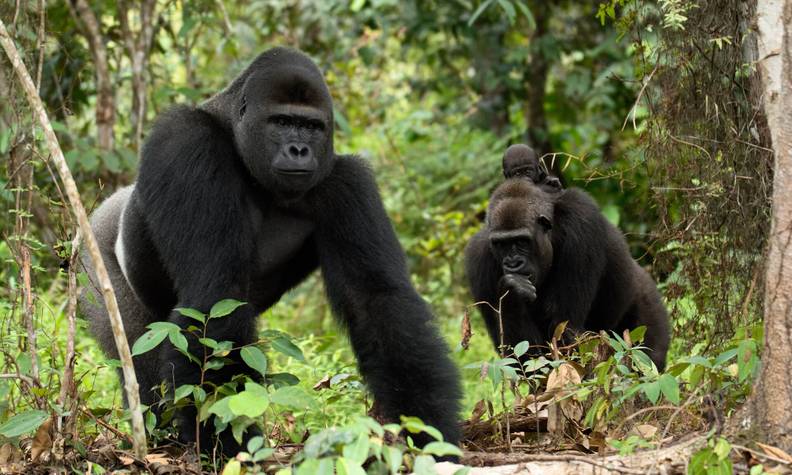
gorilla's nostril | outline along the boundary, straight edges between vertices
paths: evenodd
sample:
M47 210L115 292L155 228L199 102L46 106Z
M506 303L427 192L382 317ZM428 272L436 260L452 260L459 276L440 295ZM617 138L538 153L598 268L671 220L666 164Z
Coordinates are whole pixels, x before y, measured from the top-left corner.
M518 257L511 258L507 258L503 263L504 268L508 271L518 271L523 267L525 263L525 259Z

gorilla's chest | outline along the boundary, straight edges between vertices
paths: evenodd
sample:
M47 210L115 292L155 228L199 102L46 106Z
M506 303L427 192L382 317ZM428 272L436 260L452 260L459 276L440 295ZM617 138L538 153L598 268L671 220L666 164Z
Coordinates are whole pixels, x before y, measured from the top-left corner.
M295 260L300 258L309 242L314 230L314 226L312 222L296 213L274 207L256 207L252 214L253 233L251 235L254 242L254 257L255 273L258 278L267 278L282 271L284 267L288 266Z

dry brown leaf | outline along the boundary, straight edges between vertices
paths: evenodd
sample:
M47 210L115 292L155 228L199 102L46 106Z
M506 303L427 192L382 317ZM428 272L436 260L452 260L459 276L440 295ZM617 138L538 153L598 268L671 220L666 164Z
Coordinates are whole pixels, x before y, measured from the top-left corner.
M776 447L756 442L757 446L761 448L766 454L787 462L792 464L792 456L781 449Z
M624 329L622 337L626 344L626 348L631 348L633 345L631 338L630 331L629 329Z
M462 348L466 350L469 348L469 344L472 334L471 324L470 321L469 312L466 308L463 317L461 324L461 339L460 344Z
M43 423L37 430L32 442L31 449L31 458L32 462L37 462L41 456L52 448L52 439L51 435L52 423L52 417Z
M575 367L568 363L563 363L549 373L545 392L554 393L560 393L566 387L570 385L577 385L581 383L581 377Z
M583 408L580 402L570 398L559 401L559 403L563 413L567 420L578 421L582 419L583 415Z
M127 455L122 454L118 454L118 458L121 463L126 466L129 466L135 463L135 459Z
M644 439L651 439L657 434L658 428L652 425L648 424L641 424L635 426L632 430L634 434Z
M470 423L475 423L481 420L481 418L487 409L486 402L485 400L479 400L475 405L472 412L470 419Z
M145 456L146 462L150 464L156 463L163 464L170 464L171 458L165 453L156 452L158 453L150 453Z
M8 463L11 457L14 448L11 444L7 443L0 446L0 465Z
M331 375L327 374L317 382L313 387L314 390L317 391L324 389L330 388L331 386Z

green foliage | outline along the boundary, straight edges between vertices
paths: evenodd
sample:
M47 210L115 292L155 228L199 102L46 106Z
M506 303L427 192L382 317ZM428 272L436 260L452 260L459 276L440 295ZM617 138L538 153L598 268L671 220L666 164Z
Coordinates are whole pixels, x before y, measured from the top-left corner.
M399 474L404 469L421 474L433 474L434 461L432 456L461 456L460 448L442 441L442 437L438 430L424 424L418 418L403 418L401 424L389 424L382 426L369 417L360 417L347 426L330 428L314 434L305 442L305 447L295 460L294 471L298 474L332 473L333 466L338 473L373 474ZM402 431L412 434L426 433L436 439L421 449L416 448L408 435L406 444L385 442L389 440L395 440ZM283 473L292 473L284 469Z

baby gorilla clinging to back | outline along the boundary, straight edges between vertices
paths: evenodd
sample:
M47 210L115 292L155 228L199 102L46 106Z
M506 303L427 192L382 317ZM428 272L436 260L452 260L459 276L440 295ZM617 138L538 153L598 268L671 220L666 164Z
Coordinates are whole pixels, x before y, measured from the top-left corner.
M505 179L523 177L529 179L534 183L541 186L544 191L551 192L562 191L562 184L559 178L548 174L545 166L535 151L530 147L524 144L515 144L508 147L502 159L502 168Z
M507 180L496 189L491 198L484 227L471 240L466 249L466 271L474 298L501 309L505 344L511 347L524 340L534 345L546 344L558 324L568 320L568 329L574 332L606 330L620 332L643 325L647 327L644 343L649 349L649 355L659 370L663 370L670 337L668 316L652 278L631 258L624 237L601 213L594 201L583 191L576 189L547 193L543 186L524 179L514 178ZM487 305L479 306L496 349L500 343L498 319L495 311Z

